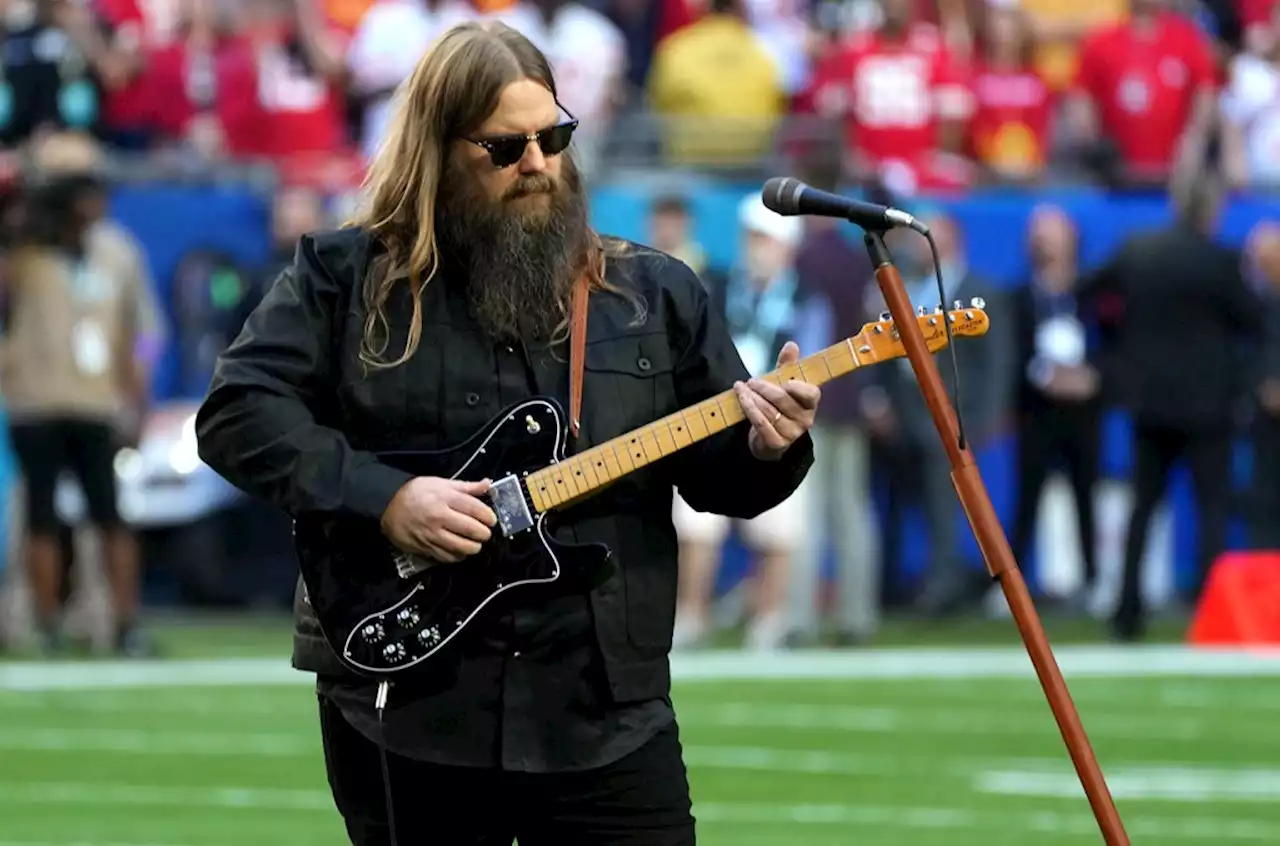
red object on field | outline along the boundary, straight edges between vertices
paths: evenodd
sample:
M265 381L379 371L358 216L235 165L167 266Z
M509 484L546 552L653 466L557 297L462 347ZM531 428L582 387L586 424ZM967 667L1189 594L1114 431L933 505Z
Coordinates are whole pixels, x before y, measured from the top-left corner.
M1213 564L1188 635L1190 644L1201 646L1280 646L1280 551L1223 553Z

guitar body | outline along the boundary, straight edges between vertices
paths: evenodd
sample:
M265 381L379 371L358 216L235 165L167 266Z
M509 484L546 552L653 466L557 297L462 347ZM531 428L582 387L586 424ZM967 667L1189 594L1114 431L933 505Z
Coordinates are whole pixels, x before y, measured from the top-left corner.
M376 520L334 515L309 515L294 522L295 547L308 598L328 642L344 665L361 674L384 678L425 668L433 658L472 633L478 621L507 605L526 605L557 591L599 584L611 574L611 552L602 544L569 545L555 541L549 520L563 508L651 462L746 420L733 392L729 389L652 423L566 457L568 427L565 415L555 400L538 396L512 405L459 446L439 451L380 452L378 460L414 475L493 482L486 497L499 522L479 554L455 564L415 561L389 544ZM858 368L907 355L897 328L887 313L855 335L764 377L780 384L791 378L819 385ZM976 298L966 307L958 301L950 313L921 311L917 321L921 340L930 353L947 345L952 337L984 335L990 322ZM536 485L549 514L534 507L525 479Z
M611 551L602 544L569 545L554 540L547 514L534 514L525 496L524 508L510 509L500 498L490 503L499 514L499 524L480 553L455 564L420 562L426 566L414 573L408 557L388 542L376 520L338 515L309 515L294 522L294 543L309 602L331 647L345 665L358 673L375 676L408 673L469 634L476 622L494 613L510 593L517 603L529 601L536 590L570 578L595 583L609 575ZM519 402L498 415L464 443L448 450L380 452L380 461L417 476L433 476L470 481L516 479L564 459L568 429L563 412L555 400L539 397ZM523 522L512 520L513 510L529 518ZM503 487L508 492L522 488L514 483ZM516 530L504 534L503 526L516 525Z

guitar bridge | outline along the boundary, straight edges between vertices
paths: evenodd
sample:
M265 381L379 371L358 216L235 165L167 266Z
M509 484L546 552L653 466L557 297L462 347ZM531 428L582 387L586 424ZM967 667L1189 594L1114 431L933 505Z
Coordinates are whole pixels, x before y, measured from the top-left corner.
M525 498L520 479L513 475L509 475L492 483L488 495L503 535L509 537L529 529L534 525L534 517Z

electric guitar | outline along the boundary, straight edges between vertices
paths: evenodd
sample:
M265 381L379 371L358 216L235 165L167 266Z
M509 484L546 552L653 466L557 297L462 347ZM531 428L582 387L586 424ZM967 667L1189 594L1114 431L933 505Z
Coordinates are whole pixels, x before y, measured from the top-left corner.
M308 515L294 521L294 543L307 596L327 640L345 666L359 673L382 678L419 668L454 642L503 595L521 593L531 600L534 589L561 581L567 573L597 585L612 572L611 551L602 544L565 544L554 539L550 523L558 512L637 470L746 420L734 393L727 391L579 453L566 456L568 420L556 400L537 396L512 405L459 445L447 450L379 453L379 460L415 475L473 480L492 479L486 499L498 519L491 538L478 554L455 564L425 561L398 550L383 535L377 520L350 516ZM906 355L893 319L886 313L852 337L762 377L779 385L792 378L818 385L864 367ZM947 346L946 319L954 337L984 336L990 324L980 299L965 308L958 300L950 313L920 311L917 320L930 352Z

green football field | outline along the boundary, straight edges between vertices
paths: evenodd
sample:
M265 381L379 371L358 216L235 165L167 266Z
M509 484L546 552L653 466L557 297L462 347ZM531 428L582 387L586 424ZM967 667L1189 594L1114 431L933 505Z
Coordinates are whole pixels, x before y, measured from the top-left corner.
M1028 661L1015 639L1013 646L965 647L912 646L760 657L723 651L675 659L676 695L702 845L742 846L753 844L893 846L1060 846L1102 842ZM288 669L282 657L263 657L263 638L250 631L208 650L216 659L177 658L147 663L17 661L0 665L0 846L338 846L345 842L325 784L316 730L315 702L305 677ZM1192 652L1174 644L1135 648L1062 644L1055 648L1134 844L1280 844L1280 657Z

